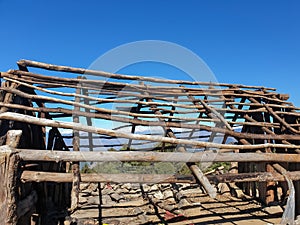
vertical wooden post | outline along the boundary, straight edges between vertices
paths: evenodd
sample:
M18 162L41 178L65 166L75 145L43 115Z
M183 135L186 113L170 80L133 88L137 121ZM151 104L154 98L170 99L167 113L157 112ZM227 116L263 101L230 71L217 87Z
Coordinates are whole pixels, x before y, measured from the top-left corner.
M18 155L14 154L12 149L18 146L22 131L16 130L12 130L7 132L7 139L6 141L7 147L2 146L4 151L0 151L0 217L3 223L10 225L16 225L18 221L17 208L18 191L17 178L19 166L19 159Z
M80 181L80 166L79 162L73 162L72 168L73 176L73 181L71 195L71 206L70 211L75 211L78 206L79 201ZM79 131L75 130L73 130L73 151L80 151L79 145L80 145ZM75 114L74 116L73 114L73 122L75 123L79 123L79 116ZM79 87L76 88L76 94L80 94L81 92L80 84L79 83ZM75 102L80 102L80 98L79 97L75 97ZM80 110L80 108L76 106L74 109L75 112Z
M88 132L88 137L89 147L89 151L93 151L93 146L94 148L93 141L93 134L90 132ZM88 126L92 126L93 125L92 122L92 118L90 117L86 117L86 121ZM89 99L85 98L84 100L84 104L89 105L90 103ZM84 95L88 96L89 95L87 90L85 89L82 90L83 94ZM90 113L90 109L86 108L85 107L85 112L86 112Z
M274 182L258 182L257 184L258 188L259 196L260 201L266 204L268 204L274 201L275 199L274 191L271 189L274 189ZM272 172L272 168L265 163L250 163L255 166L254 171L264 172L269 171L267 172ZM252 115L252 119L259 122L269 122L270 120L269 115L267 114L259 113L255 113L253 114ZM261 134L268 133L267 129L263 127L260 128L256 127L251 127L250 130L251 133ZM262 100L251 97L249 99L252 103L256 103L258 104L262 102L260 101ZM261 144L268 140L253 140L254 144ZM255 109L258 107L252 106L251 105L250 109ZM252 190L255 192L256 188L252 186ZM265 152L271 151L270 150L270 149L266 149ZM254 181L251 185L255 185Z

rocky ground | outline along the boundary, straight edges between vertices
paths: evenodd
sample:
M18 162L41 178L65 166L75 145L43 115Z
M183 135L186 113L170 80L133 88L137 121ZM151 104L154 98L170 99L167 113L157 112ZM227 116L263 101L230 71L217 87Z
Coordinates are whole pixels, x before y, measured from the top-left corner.
M282 210L280 206L275 206L264 208L256 201L245 196L241 199L236 198L231 196L228 186L222 183L218 187L220 193L216 199L211 199L200 189L198 185L184 184L145 184L141 185L137 184L110 184L82 183L80 196L79 200L80 206L69 218L69 224L107 224L111 225L144 224L225 224L277 224L281 221Z

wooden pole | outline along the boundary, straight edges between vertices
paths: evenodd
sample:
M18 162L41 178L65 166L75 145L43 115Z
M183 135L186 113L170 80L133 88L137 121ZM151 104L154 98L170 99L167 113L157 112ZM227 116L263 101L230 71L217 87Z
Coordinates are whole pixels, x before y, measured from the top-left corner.
M66 66L61 66L50 64L23 59L18 61L17 64L20 65L24 66L40 68L50 70L51 70L74 73L91 75L100 76L119 79L135 80L144 81L149 81L153 82L166 83L171 84L169 83L178 84L200 85L215 86L227 86L231 87L233 86L241 88L247 88L271 90L277 90L273 88L268 88L260 86L236 85L225 84L208 82L200 82L173 80L168 80L150 77L146 77L127 75L109 73L101 71L83 69L81 68L77 68Z
M73 177L72 187L71 196L71 206L70 211L72 212L77 209L79 202L80 182L80 165L79 161L73 161L72 167ZM73 129L73 150L74 152L79 153L80 149L80 144L79 131L75 129ZM79 123L79 118L77 115L73 115L73 122L77 124ZM79 86L76 90L76 94L80 94L81 92L81 90ZM80 98L76 96L75 101L76 103L80 102ZM80 108L77 106L75 106L74 111L80 111Z
M38 118L26 115L10 112L7 112L0 114L0 119L12 120L17 121L39 125L69 129L107 135L109 136L116 137L132 139L137 140L146 140L156 142L164 142L174 144L179 144L210 148L227 149L245 149L249 150L269 148L271 147L278 148L298 149L300 146L298 145L278 144L264 143L266 144L244 145L222 144L188 140L165 137L150 136L146 135L125 133L112 130L83 125L83 124L67 122L57 121L42 118ZM241 138L251 137L253 138L264 139L272 138L277 141L279 137L287 139L291 136L279 135L255 135L249 134L237 133L234 136ZM289 138L292 140L296 140L300 138L300 136L292 135L295 138Z
M189 162L193 163L198 162L292 162L296 163L300 162L300 154L271 153L217 153L209 151L191 153L189 152L151 152L129 151L115 151L117 152L105 151L90 152L82 151L81 152L75 151L68 152L64 151L29 150L21 149L17 149L18 154L24 161L35 161L72 162L80 161L95 162L120 162L118 161L127 162Z
M193 176L180 175L168 174L112 174L94 173L89 174L81 174L81 181L86 183L89 182L98 182L121 183L197 183ZM216 184L220 183L241 182L260 182L273 181L277 182L281 181L285 181L284 176L278 173L272 172L256 172L252 173L243 173L235 174L231 173L215 175L206 175L209 181ZM23 171L21 178L21 182L55 182L59 183L68 182L72 182L73 178L72 174L68 173L47 172L33 171ZM286 174L290 179L295 181L300 179L300 171L292 171L290 172L286 172Z
M11 130L7 132L6 146L1 146L0 153L0 188L0 213L3 224L16 225L18 221L18 217L17 210L19 196L18 191L18 174L20 167L20 158L13 149L17 147L19 143L22 131L18 130Z

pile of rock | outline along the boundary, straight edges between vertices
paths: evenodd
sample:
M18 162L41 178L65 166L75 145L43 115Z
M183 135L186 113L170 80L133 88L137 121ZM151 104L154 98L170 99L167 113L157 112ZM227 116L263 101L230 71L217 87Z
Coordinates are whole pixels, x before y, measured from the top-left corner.
M227 222L240 221L239 225L250 220L255 224L266 224L266 222L276 224L280 222L282 211L278 210L281 207L277 207L275 214L263 209L262 205L252 199L243 198L243 199L232 197L230 193L235 185L231 184L218 184L217 187L219 194L216 199L210 198L197 184L133 184L127 183L123 184L95 183L81 183L80 187L79 206L77 210L70 215L65 224L80 225L85 225L106 224L110 225L147 224L170 224L174 225L189 224L211 224Z
M113 224L141 224L153 221L161 220L160 216L170 218L178 216L184 216L184 209L194 205L195 201L192 200L204 192L197 185L191 184L135 184L127 183L123 184L95 183L81 183L80 188L81 189L79 197L79 208L71 215L72 221L76 221L77 224L98 224L99 219L101 217L102 223ZM115 218L117 214L118 219Z

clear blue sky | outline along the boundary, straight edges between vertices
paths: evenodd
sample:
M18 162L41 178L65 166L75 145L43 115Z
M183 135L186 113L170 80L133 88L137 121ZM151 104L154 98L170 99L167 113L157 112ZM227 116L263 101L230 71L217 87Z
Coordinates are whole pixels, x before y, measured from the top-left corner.
M173 42L188 48L200 56L209 66L216 75L218 82L237 83L275 87L282 93L289 93L293 102L300 107L300 1L256 0L209 0L205 1L153 0L140 0L80 1L68 0L34 1L0 0L0 71L5 71L11 68L15 68L15 62L22 58L81 67L87 67L98 57L107 51L119 45L138 40L161 40Z

